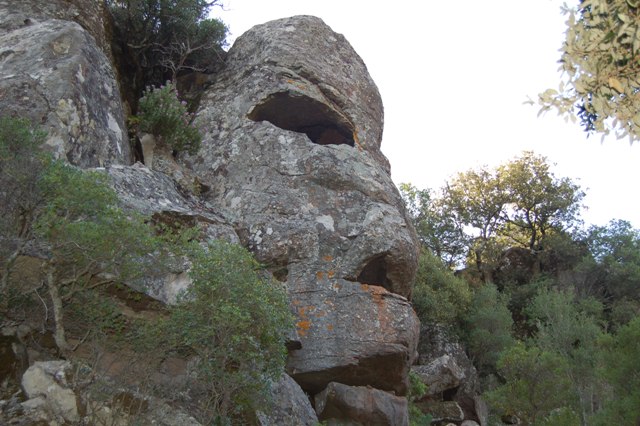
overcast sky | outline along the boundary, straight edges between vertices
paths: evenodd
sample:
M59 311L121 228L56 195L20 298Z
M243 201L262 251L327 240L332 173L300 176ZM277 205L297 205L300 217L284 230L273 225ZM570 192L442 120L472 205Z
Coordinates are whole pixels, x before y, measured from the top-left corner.
M420 188L439 188L455 173L484 165L495 166L529 150L545 156L556 165L553 170L557 177L571 177L588 192L584 203L590 208L582 215L587 222L602 225L615 218L629 220L636 228L640 228L640 203L636 187L640 182L640 145L630 146L628 140L606 139L603 144L599 135L588 138L578 124L567 123L553 112L537 118L538 107L524 104L528 97L534 98L547 88L557 88L560 78L558 63L566 19L560 12L561 0L507 0L436 2L409 0L382 1L316 0L223 0L226 9L213 12L230 27L231 41L253 26L270 20L301 14L315 15L323 19L335 31L344 35L365 62L381 94L385 110L385 118L382 151L390 159L394 183L409 182Z

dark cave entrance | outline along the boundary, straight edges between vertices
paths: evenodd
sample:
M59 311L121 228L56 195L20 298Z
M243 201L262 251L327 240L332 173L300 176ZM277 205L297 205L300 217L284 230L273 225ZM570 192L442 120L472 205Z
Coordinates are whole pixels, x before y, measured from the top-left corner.
M306 134L312 142L322 145L338 145L343 144L354 146L353 130L347 120L338 113L324 104L312 98L299 94L293 94L289 92L279 92L270 95L250 111L248 118L254 121L268 121L283 129Z
M385 255L379 255L369 260L364 267L356 279L357 282L367 284L381 286L387 290L392 292L392 284L387 275L387 264Z

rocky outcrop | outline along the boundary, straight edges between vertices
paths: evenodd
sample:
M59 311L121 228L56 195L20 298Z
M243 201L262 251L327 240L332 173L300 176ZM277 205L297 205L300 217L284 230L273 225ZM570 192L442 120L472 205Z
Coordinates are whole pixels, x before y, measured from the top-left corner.
M342 36L335 33L318 18L299 16L258 25L239 38L229 52L225 69L203 95L197 121L207 131L200 153L182 160L208 189L202 196L230 220L244 244L286 284L297 319L300 348L291 352L287 370L308 392L317 393L333 380L352 385L368 385L404 393L408 368L414 358L418 321L405 297L409 297L417 263L417 239L406 217L400 196L389 176L388 164L379 149L382 130L382 106L379 94L361 59Z
M272 386L271 392L272 398L272 409L270 413L258 413L258 424L261 426L314 426L318 424L318 418L309 400L297 383L289 376L284 374L280 380Z
M0 113L25 116L42 125L48 133L46 146L55 156L83 168L97 168L110 176L124 208L150 215L153 221L200 226L203 239L223 239L247 246L287 289L296 319L296 331L289 345L288 374L311 396L322 392L323 413L336 407L348 407L341 416L352 422L406 424L406 400L400 396L406 392L409 367L415 359L420 324L409 302L417 265L418 243L399 194L390 177L389 163L380 150L384 114L379 93L363 62L342 35L336 34L317 17L299 16L258 25L238 39L228 55L224 68L202 97L197 124L207 130L199 153L173 158L172 153L147 160L153 171L139 163L132 166L120 97L111 64L99 46L103 36L96 32L91 34L70 19L83 23L88 19L84 11L72 18L59 9L55 0L38 10L33 0L18 4L0 0ZM183 268L170 275L141 285L155 297L169 304L190 283ZM315 421L305 413L305 392L289 383L278 392L286 396L273 423L300 409L300 423ZM357 395L361 402L351 404L348 395ZM68 14L80 2L72 0ZM286 404L298 400L297 408Z
M324 391L314 397L319 419L332 424L371 425L386 425L403 426L408 425L408 406L406 398L393 395L386 392L368 387L353 387L338 383L330 383Z
M63 158L80 167L130 163L131 156L124 118L124 113L114 72L107 56L98 46L96 39L78 24L67 20L74 9L66 2L56 1L43 3L35 0L22 2L2 0L0 6L0 114L14 115L29 118L47 132L46 146L58 158Z
M38 412L37 417L44 419L51 419L60 422L78 422L80 418L79 409L75 393L71 390L67 381L67 377L71 372L71 363L67 361L48 361L46 362L35 362L24 374L22 378L22 388L28 399L21 404L25 411Z
M450 408L455 406L462 410L462 417L458 420L471 420L479 422L483 426L487 424L487 410L485 402L479 397L479 381L476 369L464 350L462 345L447 328L433 324L422 324L418 349L419 355L417 364L411 368L427 386L427 394L424 400L419 406L428 414L437 409L446 412L450 412ZM448 417L442 414L442 419L453 421L458 418L458 414ZM452 410L457 414L457 409Z

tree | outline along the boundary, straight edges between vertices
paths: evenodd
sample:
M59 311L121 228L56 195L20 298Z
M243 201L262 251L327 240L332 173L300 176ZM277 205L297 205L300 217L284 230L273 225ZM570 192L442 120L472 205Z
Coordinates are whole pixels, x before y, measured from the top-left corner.
M467 333L466 338L468 351L474 363L482 373L491 373L495 371L499 354L513 345L515 341L512 336L513 322L511 314L507 307L507 300L492 283L487 283L477 290L473 297L469 312L465 319Z
M604 368L602 373L612 387L613 395L604 405L603 409L596 418L597 425L623 424L634 425L640 423L640 365L638 361L640 357L640 316L628 324L620 328L616 335L607 335L603 337L602 344L605 350L605 360L603 364Z
M524 424L533 425L543 424L558 425L546 419L555 411L560 410L571 415L571 409L575 404L573 391L569 373L569 364L566 359L557 354L534 347L527 347L523 342L519 342L501 354L498 363L498 370L506 382L484 395L491 407L503 413L517 416ZM575 416L569 416L569 425L579 426L579 420Z
M511 247L518 247L528 250L540 262L540 253L549 248L544 243L549 237L566 234L578 223L584 193L577 184L568 178L557 178L551 171L551 167L546 158L530 152L523 152L520 156L494 168L483 167L458 174L448 182L437 197L430 190L419 190L408 184L400 186L422 242L452 267L466 254L468 264L472 264L484 282L492 281L494 271L505 250Z
M467 282L455 276L451 270L444 265L441 260L427 249L423 249L420 254L418 270L412 297L413 306L421 322L436 323L452 326L459 326L462 319L468 311L472 297L472 293Z
M9 274L18 256L25 250L28 243L34 239L32 225L42 204L43 200L38 184L44 173L46 166L45 158L39 154L39 147L44 141L44 134L33 127L28 120L4 116L0 116L0 259L2 259L2 275L0 281L0 313L8 308L8 292Z
M578 185L568 178L557 178L550 170L550 166L546 157L536 155L532 152L523 152L520 156L505 164L498 167L498 173L501 177L509 204L506 222L514 226L502 228L501 232L506 235L519 246L535 252L542 250L544 246L543 241L551 230L566 231L578 222L578 215L582 207L581 202L585 195Z
M495 236L503 223L504 210L507 203L506 193L502 189L502 184L500 176L485 166L477 170L471 170L457 174L451 181L446 183L442 193L442 201L445 210L454 217L454 221L463 225L466 232L470 234L471 241L470 252L477 271L481 274L485 282L492 282L492 271L497 255L501 250L496 244Z
M410 184L404 183L400 185L400 191L422 245L431 251L442 260L447 267L451 268L463 262L467 254L469 245L468 238L463 229L463 225L456 221L456 216L448 210L448 205L443 202L444 197L435 197L429 189L421 190Z
M598 367L599 357L597 343L602 334L601 322L603 308L602 304L592 299L576 300L572 290L566 291L551 289L543 289L533 300L526 312L536 331L531 343L542 350L554 353L567 360L569 367L567 372L572 383L572 387L580 403L582 421L586 423L588 419L597 409L597 402L601 397L603 385L595 374Z
M196 371L198 382L204 386L207 411L223 419L246 415L257 409L265 409L266 395L270 381L277 381L283 371L286 357L285 336L293 325L292 316L289 310L286 293L280 285L265 274L249 252L241 246L220 241L212 241L204 248L197 244L192 244L186 253L192 265L189 274L192 284L182 296L177 305L171 309L170 316L153 327L151 350L164 354L180 351L196 355ZM208 418L205 423L210 424L212 419Z
M589 249L594 259L601 269L600 277L609 297L616 299L626 298L640 302L640 231L633 228L629 222L621 220L613 220L606 226L593 226L589 229L587 240Z
M137 100L146 86L158 86L170 79L174 84L179 73L187 71L213 71L222 60L223 48L228 29L220 20L207 18L212 6L219 4L217 0L106 0L114 19L116 45L119 49L121 58L120 63L124 75L133 74L135 79L131 83L135 93L132 101Z
M542 106L541 112L554 108L573 119L578 118L588 133L598 132L607 135L613 131L618 138L627 137L633 142L640 138L640 99L638 92L640 85L640 62L637 55L640 50L640 4L634 0L581 0L576 8L563 7L563 12L568 16L566 38L562 48L561 63L565 75L558 91L550 89L539 95L539 101Z
M29 255L40 259L52 305L55 323L55 341L61 351L68 349L64 325L64 304L81 291L102 286L117 280L125 280L140 275L165 262L159 257L148 256L152 253L159 254L161 240L145 222L144 218L133 213L126 213L118 207L116 193L107 185L107 176L103 173L83 171L41 153L39 149L43 139L25 120L3 119L0 123L0 152L12 154L1 159L0 182L8 183L0 204L17 210L2 217L2 229L7 231L3 245L3 262L2 289L3 303L7 300L7 289L11 284L11 270L17 256Z

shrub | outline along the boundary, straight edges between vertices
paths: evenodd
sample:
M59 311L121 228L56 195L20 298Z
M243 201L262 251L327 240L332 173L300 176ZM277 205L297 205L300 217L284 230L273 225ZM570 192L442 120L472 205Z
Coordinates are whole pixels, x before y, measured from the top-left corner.
M419 260L419 266L412 301L417 314L423 322L437 323L449 325L457 325L468 309L471 301L472 293L466 281L453 275L452 271L445 267L440 259L427 250L423 250Z
M472 305L466 320L468 330L466 335L467 347L476 367L483 373L492 373L495 369L500 352L512 346L515 342L511 334L513 326L511 314L507 307L506 299L493 284L489 283L480 288L474 295Z
M140 132L153 134L161 142L179 152L186 151L192 154L196 153L200 146L202 139L200 132L193 123L194 116L187 111L186 103L179 100L177 91L172 83L168 83L157 88L148 88L139 102L139 113L136 120Z
M277 381L283 371L286 357L285 342L285 333L293 324L285 292L273 281L262 274L257 263L248 251L237 245L215 240L205 248L194 246L189 255L192 265L191 273L192 285L182 296L179 303L171 310L170 317L153 329L152 344L159 350L193 354L197 360L195 369L198 385L204 387L205 395L200 406L204 420L246 417L256 410L267 411L267 392L270 381Z
M557 409L568 410L575 406L575 398L570 378L570 367L567 359L553 352L544 351L536 347L526 347L523 343L519 343L502 353L497 365L499 372L506 382L484 395L490 406L502 413L515 415L526 424L540 424ZM575 420L575 416L570 416L569 420ZM572 425L577 423L567 423Z

